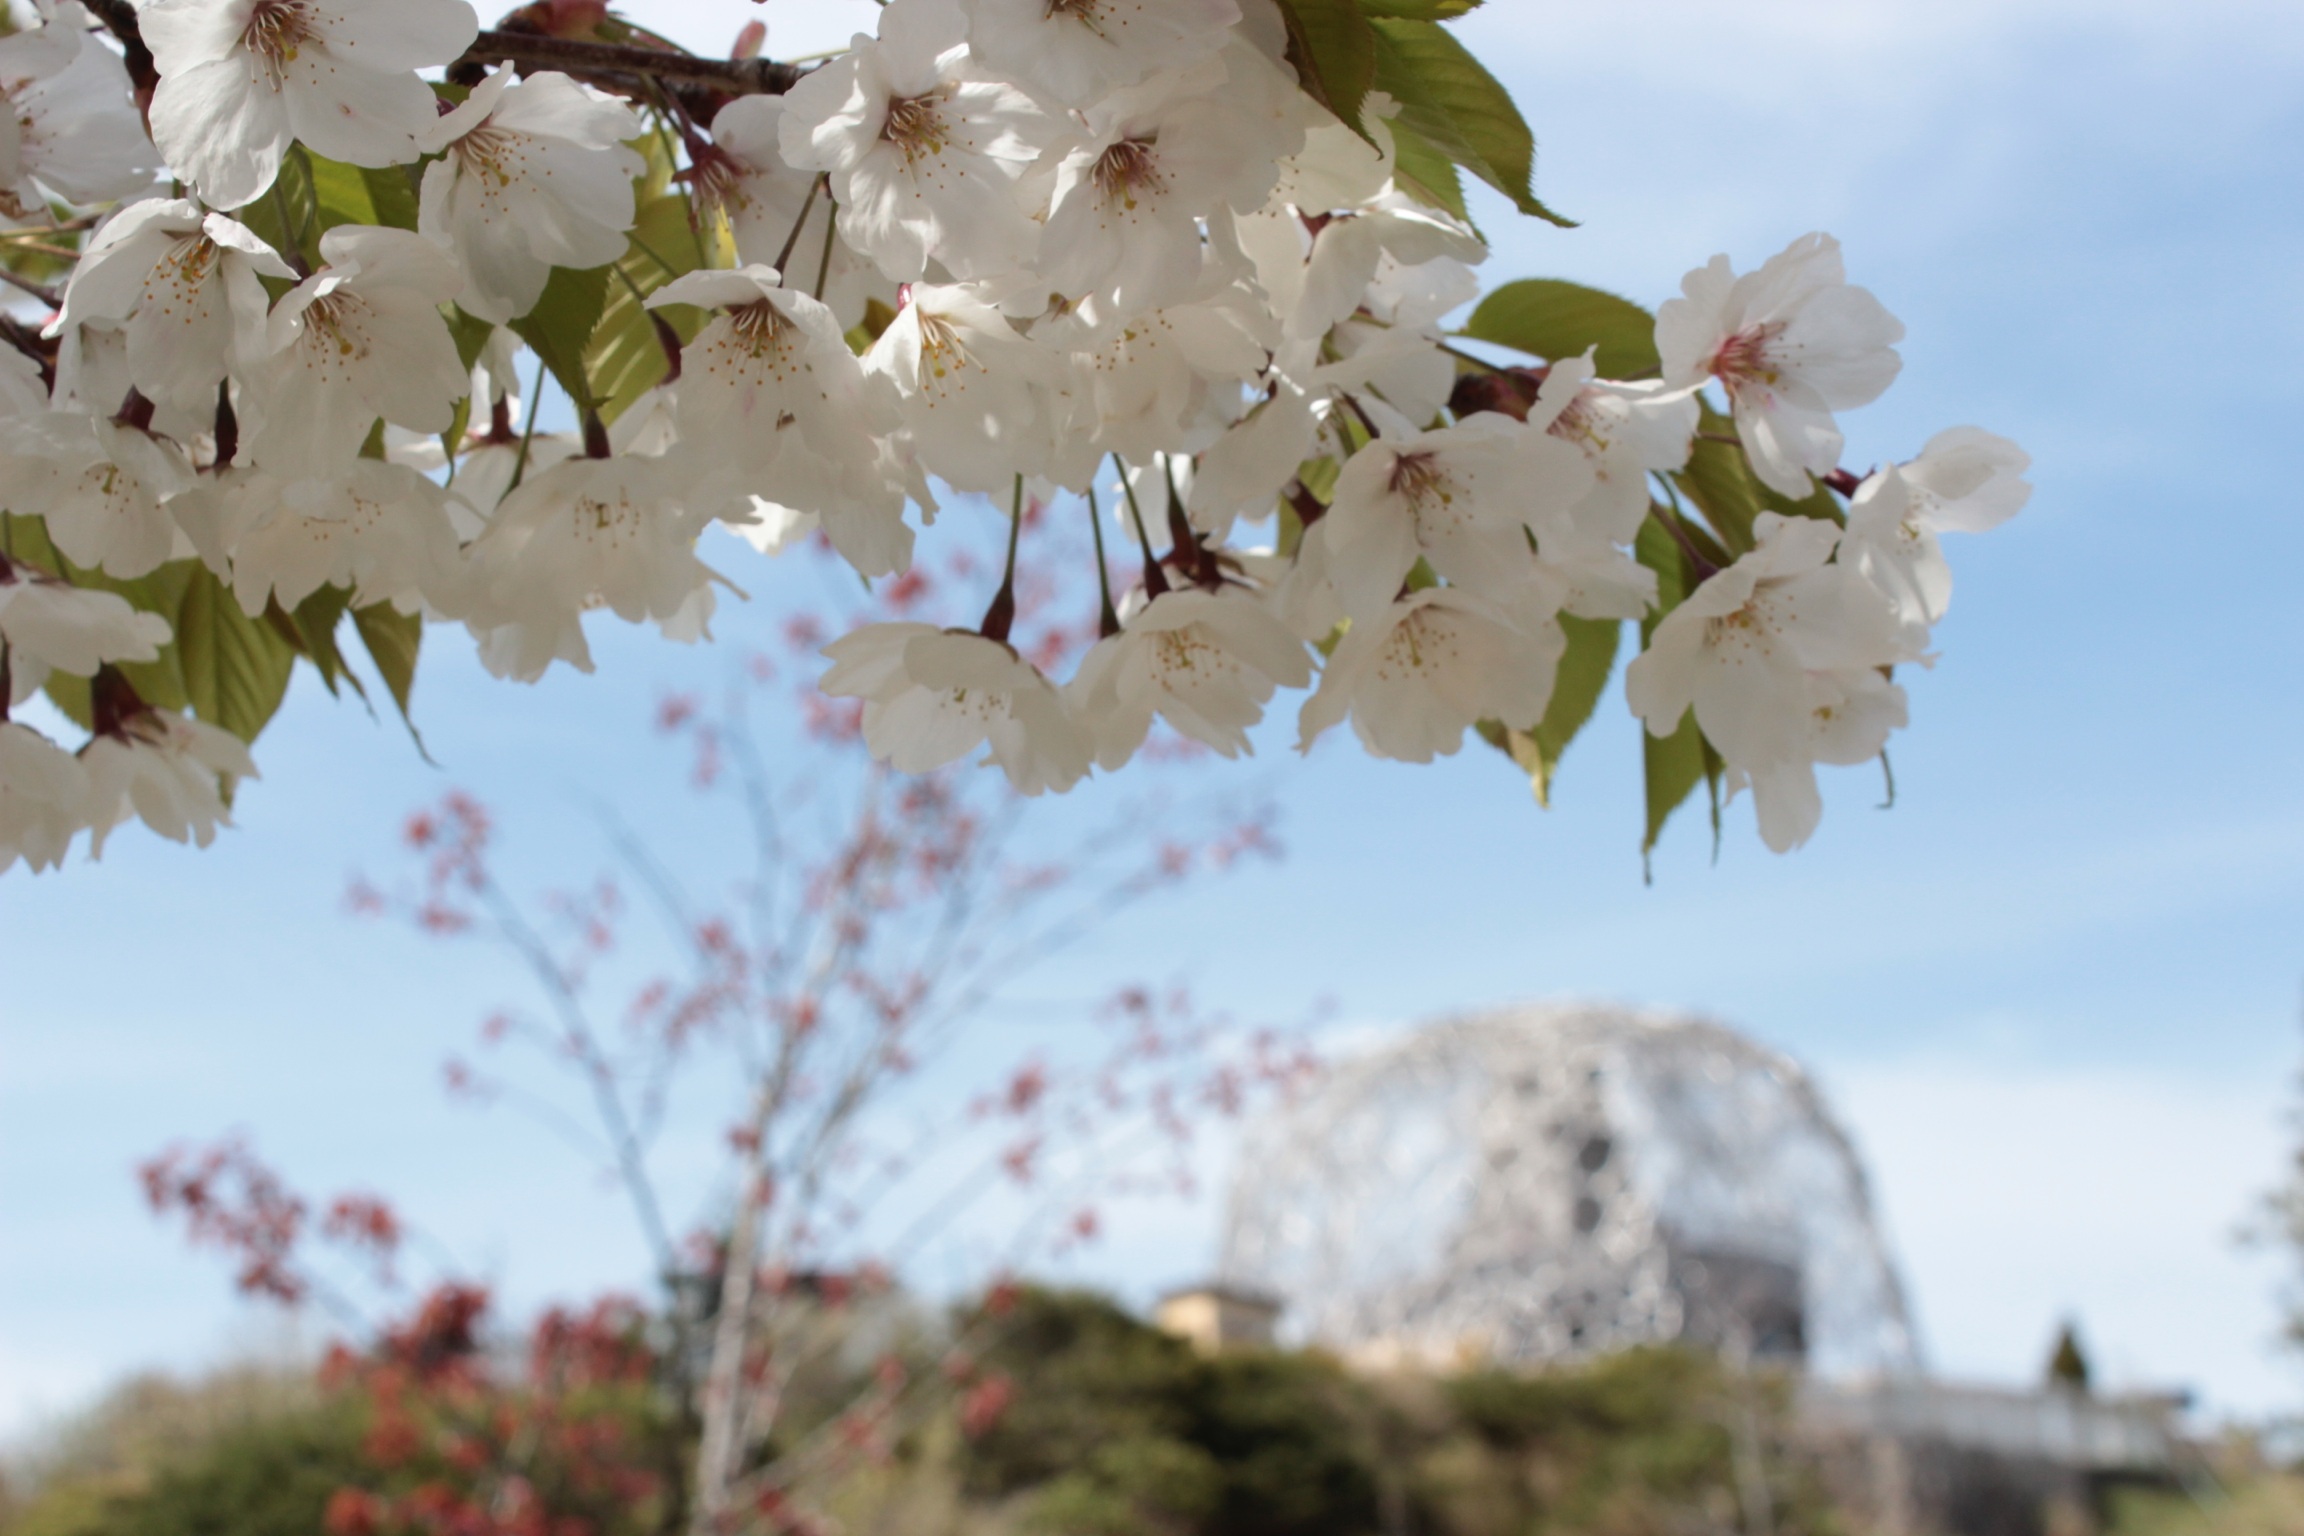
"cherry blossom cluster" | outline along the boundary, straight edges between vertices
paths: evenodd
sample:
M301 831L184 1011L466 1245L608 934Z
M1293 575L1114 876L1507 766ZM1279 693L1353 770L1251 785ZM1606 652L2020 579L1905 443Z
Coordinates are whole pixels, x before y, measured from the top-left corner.
M137 666L231 649L187 630L201 580L332 675L333 642L297 623L314 602L467 629L489 670L520 681L591 663L585 617L599 608L685 641L706 636L723 577L698 552L716 522L768 553L820 536L867 581L899 574L946 502L1008 514L1009 571L976 629L873 622L830 641L824 691L859 701L874 755L917 772L981 751L1028 795L1127 763L1158 722L1227 756L1244 753L1279 689L1303 689L1301 744L1346 721L1372 754L1421 762L1456 750L1474 725L1531 733L1550 711L1572 620L1640 621L1648 642L1624 679L1632 710L1661 738L1693 716L1729 794L1749 786L1770 847L1803 842L1821 814L1813 765L1871 759L1907 714L1895 667L1922 661L1950 590L1937 535L2005 520L2026 498L2021 450L1975 428L1941 433L1911 462L1849 475L1834 413L1874 400L1896 376L1901 327L1814 234L1743 275L1717 256L1654 316L1652 367L1603 378L1597 348L1525 347L1543 367L1509 366L1443 328L1477 294L1483 239L1408 151L1407 104L1372 88L1339 118L1282 0L891 0L877 29L777 94L718 94L472 57L480 22L466 0L148 0L134 16L152 76L143 89L76 0L38 0L37 24L0 41L0 218L70 264L60 288L14 278L41 312L8 323L0 351L0 699L77 698L88 740L72 750L20 720L0 722L0 862L46 867L134 815L168 838L211 840L254 735L142 696ZM1024 503L1077 497L1096 532L1101 636L1068 678L1051 678L1007 642ZM1702 443L1732 444L1752 517L1684 507L1678 492ZM622 299L643 307L654 383L618 396L600 312ZM319 190L349 175L376 222L319 213ZM650 198L680 200L678 250L638 229ZM589 309L554 301L561 274L605 272ZM547 367L574 428L538 431ZM1113 593L1105 536L1141 571Z

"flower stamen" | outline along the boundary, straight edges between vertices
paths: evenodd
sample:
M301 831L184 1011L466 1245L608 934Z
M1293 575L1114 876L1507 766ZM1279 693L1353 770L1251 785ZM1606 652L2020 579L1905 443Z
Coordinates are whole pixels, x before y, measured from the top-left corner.
M312 29L306 0L258 0L242 35L242 43L262 61L267 78L277 90L288 63L294 62L303 43L310 37Z
M1090 180L1104 201L1134 208L1139 193L1161 191L1165 184L1154 149L1155 137L1123 139L1106 148L1096 160L1089 173Z

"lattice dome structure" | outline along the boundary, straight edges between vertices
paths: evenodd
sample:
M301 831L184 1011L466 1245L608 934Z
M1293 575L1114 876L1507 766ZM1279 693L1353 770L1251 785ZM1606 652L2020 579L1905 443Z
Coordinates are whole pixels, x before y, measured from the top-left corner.
M1797 1064L1714 1022L1601 1007L1525 1007L1444 1020L1340 1065L1302 1099L1249 1131L1227 1210L1222 1279L1279 1296L1289 1309L1283 1335L1372 1362L1535 1364L1675 1339L1750 1359L1795 1362L1822 1376L1906 1375L1920 1364L1901 1285L1875 1221L1866 1175L1852 1145Z

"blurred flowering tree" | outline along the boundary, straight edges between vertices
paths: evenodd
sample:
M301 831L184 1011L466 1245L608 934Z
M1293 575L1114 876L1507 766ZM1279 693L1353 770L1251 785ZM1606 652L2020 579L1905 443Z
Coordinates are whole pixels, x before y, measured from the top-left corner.
M428 626L462 625L490 670L520 680L591 663L586 617L602 610L684 641L707 635L723 579L698 551L715 523L771 554L817 528L861 579L901 581L940 507L984 496L1011 509L1007 557L955 624L876 619L828 635L828 694L862 700L873 755L915 773L985 750L1021 791L1061 790L1137 755L1154 721L1236 756L1281 688L1312 690L1296 716L1301 745L1344 723L1376 755L1427 762L1480 732L1547 790L1562 753L1593 715L1633 625L1624 697L1645 728L1646 846L1701 782L1719 799L1748 787L1771 848L1803 843L1822 814L1815 766L1871 761L1909 713L1896 668L1924 662L1952 590L1939 535L1993 527L2024 504L2026 455L2001 437L1956 426L1901 465L1847 469L1837 413L1874 401L1899 373L1902 326L1815 233L1745 272L1717 255L1657 310L1561 281L1510 281L1481 296L1467 176L1527 216L1567 225L1534 194L1534 137L1508 93L1448 27L1479 0L891 0L872 34L812 65L762 59L763 24L745 19L728 58L698 57L596 0L533 0L484 30L467 0L34 0L35 24L0 43L19 132L0 151L0 265L20 312L0 320L0 713L44 691L50 709L0 722L0 863L46 867L133 817L174 839L209 842L300 659L331 688L366 688L349 652L406 712ZM1027 498L1060 497L1143 562L1118 593L1101 557L1064 568L1101 619L1068 678L1012 643L1013 578ZM568 431L538 430L548 394Z
M392 1496L354 1489L339 1505L344 1528L525 1531L598 1498L708 1530L804 1505L807 1488L882 1450L908 1415L949 1408L980 1432L1001 1414L1007 1387L970 1366L1007 1271L1095 1239L1110 1198L1190 1189L1196 1128L1294 1080L1308 1061L1291 1037L1202 1014L1184 991L1130 985L1063 1030L987 1035L1004 991L1147 896L1277 851L1264 809L1140 798L1076 838L1027 831L1029 802L997 779L951 772L904 776L870 761L859 704L828 700L814 687L815 646L829 619L803 609L788 620L784 655L756 654L722 701L669 695L655 717L718 832L692 864L739 849L733 876L696 889L658 841L609 816L617 869L583 888L523 902L499 874L495 819L475 798L452 792L405 822L406 876L353 885L351 905L440 941L491 944L526 972L530 1000L486 1016L480 1051L447 1064L453 1092L525 1113L614 1177L650 1254L654 1296L547 1315L516 1364L482 1347L487 1291L451 1273L396 1322L371 1323L365 1297L401 1312L411 1230L387 1203L366 1193L307 1203L237 1141L171 1150L143 1170L149 1202L231 1257L243 1292L330 1307L353 1333L334 1370L371 1402L370 1455L390 1469L437 1461L455 1476ZM954 1231L966 1232L989 1311L975 1324L900 1358L896 1277ZM1027 565L1014 581L1016 642L1054 657L1093 638ZM978 557L958 544L946 564L854 602L930 615ZM841 1403L827 1363L867 1335L882 1357ZM711 1173L693 1172L702 1116L720 1117ZM762 751L760 715L808 750Z

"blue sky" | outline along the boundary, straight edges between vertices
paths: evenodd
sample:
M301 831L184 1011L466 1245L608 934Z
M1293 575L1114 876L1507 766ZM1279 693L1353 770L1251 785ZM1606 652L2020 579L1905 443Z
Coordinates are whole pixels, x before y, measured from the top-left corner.
M1909 324L1902 381L1848 421L1851 466L1909 453L1939 426L1975 421L2028 447L2039 492L2015 524L1953 550L1958 589L1934 671L1910 680L1915 726L1895 746L1900 803L1881 813L1876 773L1833 772L1818 839L1788 859L1767 855L1738 807L1717 864L1698 824L1677 825L1641 883L1635 726L1612 695L1541 813L1511 769L1480 750L1429 769L1373 763L1337 740L1300 762L1269 732L1254 763L1192 770L1209 788L1265 788L1283 801L1287 861L1142 912L1020 998L1043 1013L1186 955L1199 992L1244 1013L1286 1016L1333 995L1344 1031L1376 1031L1455 1007L1568 994L1708 1010L1809 1062L1869 1155L1935 1362L1962 1376L2029 1377L2068 1311L2116 1380L2194 1385L2223 1411L2293 1409L2304 1379L2273 1347L2275 1267L2231 1243L2254 1195L2278 1176L2304 980L2303 651L2291 586L2304 558L2292 457L2304 345L2304 25L2290 4L2219 0L2183 7L2056 0L1556 6L1497 0L1461 31L1514 87L1541 139L1540 191L1585 227L1565 233L1481 210L1498 251L1489 276L1568 275L1653 303L1717 249L1748 267L1813 227L1842 237L1852 272ZM263 1335L218 1271L143 1215L129 1167L168 1139L240 1128L313 1187L378 1182L523 1299L636 1275L600 1190L523 1126L442 1106L436 1067L512 980L471 953L398 939L341 914L345 877L385 865L399 815L453 783L490 798L536 877L573 877L599 861L582 807L599 795L701 859L710 831L677 804L644 714L660 690L710 684L772 614L729 613L716 654L604 635L600 674L523 689L490 681L442 635L419 688L432 770L387 726L303 686L262 747L236 830L203 855L123 833L103 863L0 885L0 1435L22 1431L130 1367L209 1360ZM1084 1270L1138 1295L1208 1262L1213 1215L1173 1211L1118 1234ZM834 42L842 8L769 0L771 47L791 54ZM738 0L679 0L646 13L706 47L756 12Z

